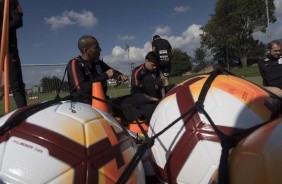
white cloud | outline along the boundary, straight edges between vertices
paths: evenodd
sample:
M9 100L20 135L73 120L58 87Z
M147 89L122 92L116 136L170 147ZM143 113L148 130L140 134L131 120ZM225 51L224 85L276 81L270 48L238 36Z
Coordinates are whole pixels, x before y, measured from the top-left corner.
M190 8L189 6L177 6L174 8L174 12L178 13L182 13L187 11L191 9Z
M115 46L112 50L112 51L111 55L105 56L103 59L107 64L113 68L118 70L123 73L129 75L131 74L131 63L133 63L135 67L136 66L140 65L144 62L146 53L150 51L151 49L151 43L147 42L144 46L143 48L131 47L129 47L129 54L128 51L124 48L123 48L120 46Z
M154 32L154 35L161 35L159 36L166 35L170 35L171 33L171 28L168 26L160 26L162 27L157 27Z
M274 0L274 2L276 9L276 16L277 16L281 17L282 15L282 4L281 0Z
M201 25L192 24L192 25L187 28L182 34L183 37L190 37L199 38L199 35L203 33L200 29Z
M277 20L277 22L270 26L271 39L282 39L282 4L281 0L274 0L274 5L275 3L276 9L275 13Z
M151 41L147 41L143 46L142 48L138 48L133 46L130 46L129 51L129 58L128 55L128 51L124 48L120 46L115 46L112 50L112 51L111 55L110 55L103 57L103 59L109 66L122 72L125 74L130 75L131 65L130 63L134 63L135 67L142 64L143 63L145 59L145 55L150 51L151 51ZM189 26L181 35L182 36L160 36L163 38L168 40L171 44L173 48L177 48L180 49L188 54L188 55L193 56L194 52L194 50L200 46L200 37L199 35L203 32L199 29L202 26L193 24L194 25ZM162 35L164 34L160 34L158 35ZM168 26L164 26L167 27L168 29Z
M63 28L67 26L76 25L76 26L85 27L93 27L97 25L98 24L98 20L91 11L83 10L79 13L72 10L70 11L64 11L61 16L53 16L48 18L44 17L45 23L50 25L52 30L55 30Z
M176 36L167 38L171 44L173 48L177 48L180 49L188 54L188 55L193 56L194 52L195 49L200 47L200 35L202 32L200 29L201 26L199 25L194 24L190 26L180 35L182 36Z

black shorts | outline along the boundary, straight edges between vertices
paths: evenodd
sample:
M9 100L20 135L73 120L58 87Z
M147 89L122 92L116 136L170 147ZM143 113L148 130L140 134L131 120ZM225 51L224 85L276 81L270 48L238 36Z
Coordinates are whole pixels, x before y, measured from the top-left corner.
M171 61L169 60L167 61L160 61L159 68L163 75L163 76L168 77L169 77L171 69Z

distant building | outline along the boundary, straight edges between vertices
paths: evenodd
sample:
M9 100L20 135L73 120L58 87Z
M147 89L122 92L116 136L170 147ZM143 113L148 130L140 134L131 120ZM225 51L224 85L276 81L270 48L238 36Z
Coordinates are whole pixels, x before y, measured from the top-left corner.
M43 93L43 87L41 86L34 85L36 86L33 86L31 90L33 94L34 93Z

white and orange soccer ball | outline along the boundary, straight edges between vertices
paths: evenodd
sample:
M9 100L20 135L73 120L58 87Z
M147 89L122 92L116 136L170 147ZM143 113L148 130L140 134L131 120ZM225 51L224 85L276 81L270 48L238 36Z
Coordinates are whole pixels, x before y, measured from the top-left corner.
M230 158L229 166L230 170L230 183L235 184L276 184L282 182L282 176L281 172L282 166L282 118L280 117L259 128L243 140L235 147L231 153Z
M119 178L137 151L137 146L126 130L120 125L116 121L113 117L106 113L97 109L93 108L89 105L70 101L64 101L64 102L53 105L31 115L26 119L0 136L0 180L5 183L74 183L93 183L106 184L115 183ZM142 163L140 162L127 181L132 184L138 183L142 184L145 183L145 178ZM6 121L18 116L21 112L30 113L30 107L26 107L10 113L0 119L1 127Z
M221 154L221 146L219 138L212 128L208 119L203 113L196 111L181 118L179 117L194 108L204 84L210 75L202 75L187 80L173 88L159 104L155 110L151 119L148 134L151 137L156 135L173 122L179 118L179 121L158 137L157 137L151 150L151 160L156 172L161 180L166 183L191 184L207 184L218 167ZM211 84L204 99L203 107L218 128L227 135L231 135L235 132L246 129L267 121L278 115L277 99L272 98L268 93L259 87L248 81L232 75L224 75L222 74L217 76Z

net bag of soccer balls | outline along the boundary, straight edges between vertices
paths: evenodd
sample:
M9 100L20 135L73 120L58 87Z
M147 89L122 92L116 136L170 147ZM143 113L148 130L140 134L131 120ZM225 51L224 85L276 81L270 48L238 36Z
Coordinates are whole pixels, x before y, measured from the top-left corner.
M186 80L172 89L158 105L151 119L148 133L149 137L154 138L154 144L150 150L153 167L156 173L162 181L166 183L197 184L204 184L208 183L218 170L220 161L226 159L229 152L236 140L228 140L229 136L244 133L273 119L279 115L279 105L278 100L274 98L267 92L258 86L248 81L232 75L219 73L214 72L210 75L202 75ZM228 172L227 164L223 164L222 168ZM234 136L238 138L241 136Z

